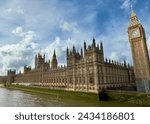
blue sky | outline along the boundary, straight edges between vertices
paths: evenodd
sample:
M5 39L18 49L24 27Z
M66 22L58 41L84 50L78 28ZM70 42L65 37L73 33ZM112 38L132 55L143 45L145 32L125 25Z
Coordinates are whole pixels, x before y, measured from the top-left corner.
M24 65L32 65L34 68L34 55L40 51L46 54L47 59L51 58L55 47L59 63L64 65L66 56L65 55L67 47L72 48L72 45L75 45L78 50L83 46L83 41L86 40L87 44L91 44L93 36L96 38L97 44L102 40L104 47L104 51L105 57L120 61L121 62L125 59L127 62L132 63L130 48L130 45L128 39L127 30L129 22L130 13L130 9L131 3L135 11L146 31L147 39L148 49L150 49L150 17L149 13L150 9L150 0L10 0L0 0L0 59L1 57L0 66L0 75L6 74L7 69L14 69L21 70Z

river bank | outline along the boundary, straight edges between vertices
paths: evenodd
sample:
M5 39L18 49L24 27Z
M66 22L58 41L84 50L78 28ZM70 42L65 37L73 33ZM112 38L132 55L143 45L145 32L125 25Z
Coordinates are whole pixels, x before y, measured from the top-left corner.
M131 104L143 107L150 107L150 94L142 93L131 93L125 92L127 93L123 92L118 93L120 92L109 92L108 95L109 93L109 97L113 100L124 103Z
M129 107L146 106L150 106L150 99L149 95L144 94L128 93L124 93L112 92L107 92L109 96L109 100L107 101L99 101L99 97L98 94L91 93L75 92L72 91L56 90L46 88L36 87L23 86L11 85L9 88L9 89L25 91L26 92L31 92L37 94L42 94L49 97L57 98L61 101L69 102L70 104L70 106L89 106L94 107L98 106L105 107Z
M37 87L27 86L15 85L11 85L7 88L11 89L20 90L30 92L43 94L52 95L57 95L55 96L59 95L63 98L68 97L66 98L71 97L73 97L77 99L79 99L83 98L89 100L93 100L98 101L98 94L92 93L79 92L69 91L59 90L55 89L51 89L43 87Z

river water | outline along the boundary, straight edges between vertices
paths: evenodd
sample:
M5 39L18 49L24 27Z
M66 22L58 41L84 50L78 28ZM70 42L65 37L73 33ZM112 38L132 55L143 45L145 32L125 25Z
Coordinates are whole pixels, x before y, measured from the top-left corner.
M133 105L128 105L120 103L114 102L100 102L96 100L90 101L82 99L70 98L65 98L65 99L55 95L45 94L35 93L22 91L18 90L14 90L0 87L0 107L69 107L80 106L78 107L85 106L89 106L93 107L98 106L131 106Z

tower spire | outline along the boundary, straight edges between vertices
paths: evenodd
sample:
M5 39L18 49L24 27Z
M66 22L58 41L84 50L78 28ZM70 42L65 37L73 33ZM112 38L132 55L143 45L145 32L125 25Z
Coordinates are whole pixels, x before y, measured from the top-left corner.
M54 52L53 57L56 57L55 50L54 48Z
M138 22L139 22L138 18L134 10L132 4L130 8L131 9L130 18L131 22L135 21Z
M100 42L100 47L103 52L103 44L101 40Z
M73 44L73 52L75 55L76 51L75 46Z
M66 53L68 57L69 55L69 50L67 46L67 50Z
M57 60L55 52L55 48L54 51L53 57L51 63L51 68L53 69L57 69Z
M84 52L86 49L86 41L84 39Z
M133 5L130 6L131 12L131 17L135 17L136 15L135 11L134 13Z
M95 39L93 35L93 47L96 47Z
M139 21L137 16L135 12L134 11L132 4L131 7L130 20L129 27L136 26L134 25L140 24L140 21Z

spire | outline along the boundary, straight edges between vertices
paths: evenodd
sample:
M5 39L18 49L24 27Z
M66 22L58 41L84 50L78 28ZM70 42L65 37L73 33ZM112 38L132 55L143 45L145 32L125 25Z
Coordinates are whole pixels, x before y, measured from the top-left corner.
M136 13L135 13L133 8L131 4L131 9L130 22L128 28L129 26L129 28L134 26L140 24L140 21L139 21L137 16Z
M132 4L131 7L131 13L130 17L131 21L138 21L138 18L135 12L134 11Z
M51 63L51 68L53 69L57 69L57 60L55 52L55 49L54 52L53 57Z
M55 50L54 48L54 51L53 58L56 57Z
M103 45L101 40L100 42L100 47L103 52Z
M73 44L73 53L76 53L75 46Z
M45 53L44 55L44 62L45 60Z
M84 52L86 49L86 41L84 39Z
M35 56L35 59L37 59L37 53Z
M136 14L133 9L133 6L131 4L131 17L135 17L136 15Z
M95 38L93 36L93 47L96 47Z
M67 46L67 52L66 53L68 57L69 54L69 50Z
M125 59L124 62L124 67L127 67L127 64Z

